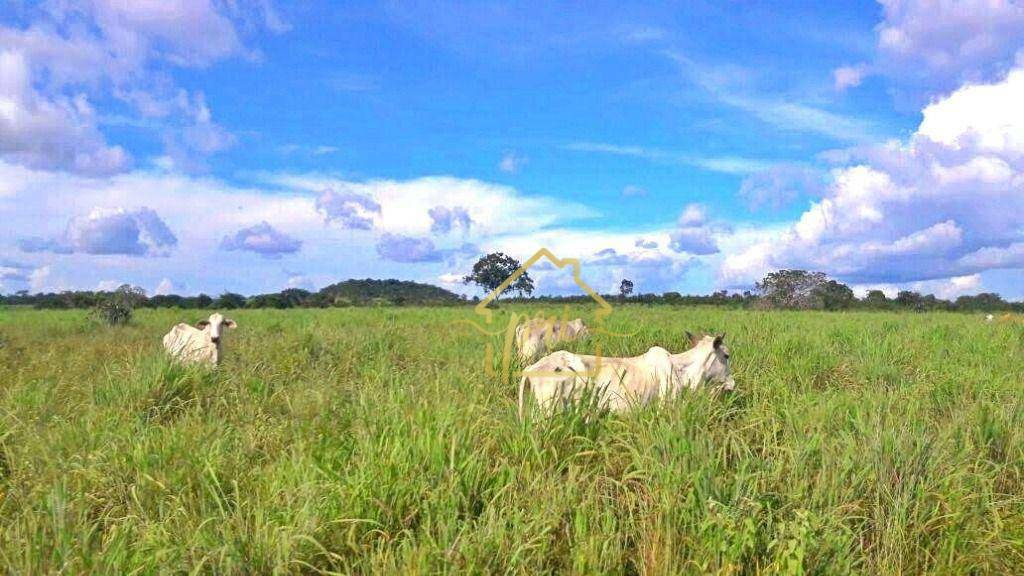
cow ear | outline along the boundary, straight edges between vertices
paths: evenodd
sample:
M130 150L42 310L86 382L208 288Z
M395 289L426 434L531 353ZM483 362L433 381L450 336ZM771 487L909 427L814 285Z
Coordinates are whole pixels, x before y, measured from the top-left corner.
M224 326L230 329L234 329L237 325L236 322L230 319L226 319L223 323Z
M196 327L200 329L204 329L211 323L207 320L201 320L196 323Z
M692 347L696 346L700 339L688 331L685 332L685 333L688 340L689 340L691 347Z
M723 334L716 336L714 340L714 348L717 349L721 347L724 341L725 336L725 332Z

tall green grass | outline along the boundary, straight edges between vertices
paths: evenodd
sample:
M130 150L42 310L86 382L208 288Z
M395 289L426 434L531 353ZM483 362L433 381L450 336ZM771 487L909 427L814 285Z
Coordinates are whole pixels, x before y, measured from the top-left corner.
M475 320L471 309L354 309L233 312L240 327L226 336L226 359L218 371L176 366L164 358L159 340L174 322L199 320L197 311L142 311L124 328L97 327L83 313L0 310L0 564L7 573L280 573L875 574L1024 573L1024 327L986 324L979 316L797 313L625 306L610 317L613 329L633 335L603 341L606 354L635 355L656 344L677 352L685 347L685 331L727 331L739 392L723 399L698 392L666 406L596 418L582 409L521 423L515 416L515 384L483 374L484 337L452 320ZM498 327L509 313L533 310L506 306L496 313Z

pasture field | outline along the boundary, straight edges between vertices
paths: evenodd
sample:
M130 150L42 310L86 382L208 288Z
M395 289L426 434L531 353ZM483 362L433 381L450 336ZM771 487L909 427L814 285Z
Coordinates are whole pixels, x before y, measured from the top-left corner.
M162 354L161 337L175 322L202 319L203 311L144 310L125 328L97 327L82 313L0 309L0 564L4 572L26 574L287 573L632 574L776 573L793 574L1024 574L1024 326L986 324L980 315L941 314L751 312L708 308L619 306L609 320L616 329L637 334L607 341L605 353L635 356L656 343L676 352L685 348L684 331L727 331L738 392L725 398L701 393L625 415L593 417L577 412L520 423L515 414L516 383L485 376L482 367L484 336L452 320L476 320L471 308L406 308L232 311L240 327L227 335L225 363L215 371L171 365ZM510 311L533 312L536 308L504 306L496 314L499 326Z

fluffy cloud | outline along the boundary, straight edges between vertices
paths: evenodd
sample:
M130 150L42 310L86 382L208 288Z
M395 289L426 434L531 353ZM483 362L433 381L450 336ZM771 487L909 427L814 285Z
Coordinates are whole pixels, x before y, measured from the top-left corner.
M25 7L26 26L0 25L0 133L0 158L35 168L66 170L86 175L105 175L128 169L131 158L121 147L107 144L91 102L113 97L129 105L133 112L144 119L160 119L157 123L141 122L136 116L118 121L158 130L172 156L213 153L233 144L234 137L211 119L201 93L191 94L175 85L169 71L176 67L203 68L226 58L256 56L242 45L239 29L250 28L254 13L268 30L279 31L286 27L267 2L253 8L243 8L233 3L215 4L207 0L163 3L102 0L70 0Z
M369 196L348 190L336 191L332 189L325 189L316 200L316 208L324 217L327 222L334 222L340 224L344 228L364 230L373 229L375 220L380 217L381 206Z
M699 256L714 254L719 251L713 232L713 228L707 222L706 208L698 204L691 204L686 206L678 219L676 229L670 233L669 247L675 251Z
M1000 165L995 176L1006 175L1005 160L1016 160L1024 156L1024 108L1024 66L1011 70L1002 81L996 83L964 86L947 97L927 106L923 112L923 120L918 130L918 136L957 151L968 150L978 155L971 159ZM996 156L985 156L981 154L992 154Z
M191 123L183 128L181 138L190 148L204 154L209 154L226 150L235 144L236 138L224 128L213 122L211 113L205 101L205 96L201 93L197 93L193 98L193 108L190 113Z
M315 291L315 286L313 280L307 276L302 274L293 274L288 277L285 287L289 289L301 289L311 291Z
M660 292L677 288L681 278L695 262L688 257L681 257L652 249L625 249L605 248L582 260L583 275L595 288L604 293L616 293L622 278L630 278L642 292ZM570 280L556 270L542 278L553 276L563 282ZM572 287L567 284L568 291L573 292Z
M0 260L0 291L4 291L9 289L14 285L21 286L27 284L30 280L30 275L32 272L32 267L24 264L8 260Z
M706 207L700 204L691 203L685 206L677 220L680 227L690 227L701 226L705 224L707 220L707 211Z
M437 278L440 283L450 286L462 285L463 283L464 274L452 273L444 273Z
M378 254L381 258L397 262L409 263L428 262L435 262L443 260L443 255L429 238L421 238L392 234L383 234L378 242L376 248Z
M51 274L51 267L48 265L34 269L29 277L29 283L31 291L36 292L43 292L49 285L49 278Z
M0 157L34 168L53 169L63 168L90 175L102 175L120 171L129 164L129 156L120 146L109 146L95 124L95 114L85 94L46 97L33 88L28 64L24 56L18 52L4 51L0 53Z
M849 88L859 86L867 74L868 70L866 65L860 64L861 65L839 67L833 71L834 88L838 91L843 91Z
M820 201L813 204L792 227L773 240L760 243L727 258L722 269L721 282L727 285L748 285L772 268L794 267L818 269L856 283L913 282L969 276L988 269L1024 267L1024 253L1018 248L1024 240L1024 127L1024 115L1019 104L1024 98L1024 68L1011 70L1002 80L988 84L968 84L925 108L920 129L907 141L853 152L850 157L857 163L833 170L832 183Z
M887 283L863 284L850 286L858 297L864 297L870 290L881 290L888 298L895 298L900 290L908 290L924 294L931 294L944 299L954 299L962 295L977 294L983 290L983 282L980 274L962 276L935 280L921 281L899 284Z
M528 161L526 157L518 154L514 151L509 151L503 155L498 165L499 169L503 172L510 174L514 174L520 171L521 169Z
M282 175L267 177L268 183L293 190L305 190L320 194L317 207L326 219L342 222L344 227L416 236L430 235L434 222L429 211L436 206L461 206L472 218L472 237L482 237L542 229L552 225L592 218L598 215L594 210L574 202L543 196L526 196L512 187L475 180L441 176L425 177L402 181L390 180L347 181L324 175Z
M63 234L72 214L89 214L94 206L147 206L175 233L177 243L166 259L135 258L129 267L124 258L95 258L79 253L57 259L45 252L25 255L25 264L38 268L52 263L52 275L41 276L37 284L46 288L93 288L101 280L113 278L152 288L166 278L172 279L175 292L216 294L226 290L254 293L280 289L296 272L283 271L276 260L251 259L246 274L238 274L238 254L219 249L224 235L266 220L280 233L303 242L300 250L288 259L307 270L323 270L326 275L312 277L319 286L347 276L404 277L434 282L439 274L465 271L482 252L504 251L524 260L544 245L562 256L592 255L596 247L609 247L626 256L653 250L634 245L639 237L660 247L653 251L668 257L674 264L664 269L643 265L653 254L625 262L588 266L593 274L603 276L592 285L605 287L628 276L645 290L678 289L678 282L691 257L668 249L669 228L610 234L592 226L586 230L574 227L596 213L579 204L542 196L527 196L511 187L447 177L394 180L347 181L325 174L262 174L251 186L177 172L172 168L136 170L100 180L62 172L35 171L0 161L0 233L0 253L14 253L19 240L31 235L39 236L37 249L70 251L74 247ZM325 188L359 195L380 208L371 214L371 231L324 225L324 211L317 212L317 200ZM431 235L431 207L463 207L472 220L470 231L451 239Z
M456 206L449 208L445 206L436 206L427 211L432 221L431 232L438 234L445 234L451 231L455 227L461 227L464 232L468 232L472 224L472 220L466 209L460 206Z
M478 251L476 246L469 244L464 244L460 247L447 249L438 249L430 238L408 236L397 234L384 233L379 239L376 245L377 254L383 259L401 263L415 263L449 261L459 257L470 257L476 255Z
M883 7L884 19L877 27L877 56L869 71L888 75L902 87L918 93L918 97L947 92L966 82L989 82L1001 75L1024 44L1024 3L1014 0L971 0L949 1L913 0L878 0ZM834 72L836 89L858 85L869 69L865 64L840 68Z
M586 265L601 266L627 266L635 268L667 266L672 264L671 258L667 255L652 251L643 250L620 253L613 248L607 248L597 252L592 256L585 259Z
M674 250L678 252L684 252L696 255L708 255L717 253L719 251L716 242L708 229L700 227L698 228L680 228L672 232L669 246Z
M113 0L87 0L62 3L52 12L61 24L91 24L96 26L107 48L119 57L129 59L144 59L156 54L179 66L205 67L221 59L243 53L242 43L231 20L207 0L168 3L124 2Z
M809 167L791 164L782 164L749 175L742 181L738 195L746 200L751 209L766 207L778 209L788 205L801 198L820 196L825 186L825 178L820 172Z
M263 221L255 225L239 230L233 235L225 236L221 243L221 248L228 251L241 250L254 252L266 258L278 258L285 254L291 254L296 252L303 246L301 241L277 230L267 222Z
M19 245L25 252L42 252L46 251L65 254L78 253L97 255L166 256L179 241L158 215L151 209L143 207L135 210L94 208L87 216L72 218L63 235L55 238L30 237L22 240Z
M635 232L611 232L602 230L557 228L504 236L488 239L481 247L483 252L501 251L523 262L544 246L559 258L576 257L580 259L582 277L594 288L604 293L617 292L620 280L627 277L635 282L639 291L654 292L679 289L685 283L687 274L700 265L692 255L676 252L668 248L670 228L644 232L643 243L639 243ZM529 269L539 293L554 294L579 294L580 290L567 270L555 267L546 260L541 260ZM603 247L595 252L595 246Z

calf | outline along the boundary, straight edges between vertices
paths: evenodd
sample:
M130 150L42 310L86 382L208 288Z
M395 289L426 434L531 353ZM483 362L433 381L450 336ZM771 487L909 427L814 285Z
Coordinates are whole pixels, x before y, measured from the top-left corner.
M182 362L208 364L212 366L218 365L222 358L222 342L225 329L233 329L237 326L233 320L226 318L219 313L214 313L206 320L199 321L194 327L184 323L180 323L173 327L163 338L163 345L171 357Z

